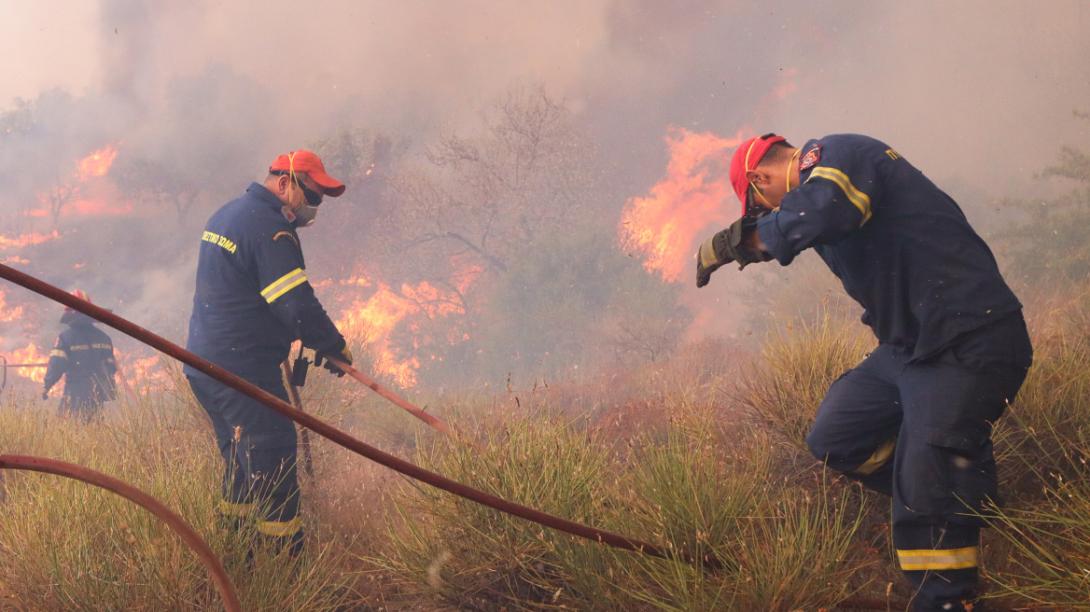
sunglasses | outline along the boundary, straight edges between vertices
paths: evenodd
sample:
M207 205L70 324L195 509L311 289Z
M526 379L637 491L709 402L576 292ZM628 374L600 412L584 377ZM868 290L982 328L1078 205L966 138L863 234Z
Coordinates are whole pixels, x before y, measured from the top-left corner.
M312 190L306 186L297 174L292 177L295 183L303 192L307 203L311 206L319 206L323 200L323 194L319 192ZM292 176L289 172L281 171L277 172L272 173L279 176Z

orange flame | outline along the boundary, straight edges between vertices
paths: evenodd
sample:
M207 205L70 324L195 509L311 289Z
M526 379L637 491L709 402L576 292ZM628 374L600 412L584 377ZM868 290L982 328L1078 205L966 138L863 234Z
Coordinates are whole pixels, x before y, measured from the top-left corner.
M66 212L72 214L89 216L128 215L135 211L131 202L113 203L95 199L78 199L71 202L71 204L67 207Z
M51 233L32 233L24 234L11 238L0 234L0 250L14 249L23 248L39 244L59 238L61 234L54 229Z
M119 152L116 144L111 144L92 152L76 162L75 172L50 189L38 193L38 199L41 206L23 211L22 215L33 218L46 218L52 214L69 215L127 215L133 212L132 202L117 203L119 199L116 187L109 182L93 180L107 176Z
M145 357L141 357L136 354L116 350L116 355L118 363L118 377L122 378L129 388L139 393L145 394L150 391L158 391L169 387L171 383L170 377L163 367L159 354Z
M77 165L77 172L79 180L86 180L92 177L101 177L107 175L118 153L118 148L114 145L109 145L93 152L79 161Z
M388 377L404 388L415 386L421 359L414 355L403 357L394 342L395 332L403 325L412 335L411 348L415 351L428 344L428 340L419 337L420 327L419 317L430 319L465 314L465 309L461 296L476 279L483 269L478 266L465 266L455 276L456 291L442 289L426 281L414 285L403 284L397 292L384 283L369 280L365 275L358 275L337 284L367 287L378 284L376 290L367 300L355 300L336 323L343 334L364 345L372 360L372 367L377 373ZM448 334L448 341L453 342L468 338L467 334Z
M12 351L8 357L8 361L12 363L46 363L48 360L48 355L40 351L34 343L29 343L26 347ZM46 368L31 368L25 367L14 369L15 373L20 376L38 383L44 383L45 376L46 372Z
M416 371L419 367L419 361L414 358L404 360L398 359L391 345L391 334L401 321L416 311L417 307L392 291L384 284L380 284L379 289L365 302L356 302L336 324L342 333L364 344L373 357L373 367L377 372L388 376L404 387L410 387L416 384Z
M643 255L645 270L659 274L667 282L677 282L686 268L690 266L697 239L702 230L712 225L725 226L737 216L739 210L729 180L730 150L742 142L741 132L732 138L723 138L711 133L695 133L682 128L670 127L666 139L670 155L666 176L652 187L649 196L629 198L622 214L619 230L621 247Z
M0 322L11 322L20 319L24 312L22 306L16 306L8 308L6 301L6 295L4 291L0 289Z

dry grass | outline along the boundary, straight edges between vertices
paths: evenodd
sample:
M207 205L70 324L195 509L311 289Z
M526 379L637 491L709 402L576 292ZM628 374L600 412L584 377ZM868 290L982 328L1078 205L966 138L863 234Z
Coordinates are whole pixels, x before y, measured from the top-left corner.
M478 449L432 433L405 414L316 373L307 388L306 407L378 446L400 452L445 475L513 500L642 539L697 558L715 556L724 566L715 571L678 561L648 558L558 534L405 480L321 439L314 442L315 477L302 477L309 552L299 561L263 557L253 572L231 565L247 609L662 609L819 609L861 592L880 599L896 573L886 550L885 504L824 472L801 446L820 399L834 378L860 360L873 343L856 325L825 315L771 335L758 359L738 353L738 348L714 343L691 347L667 362L567 385L543 384L488 394L417 398L477 440ZM1084 300L1071 302L1034 329L1038 360L1010 417L1002 421L996 435L1004 485L1012 498L987 539L986 570L995 595L1011 606L1045 602L1075 610L1090 600L1090 491L1086 463L1090 456L1090 343ZM198 564L167 531L140 510L101 491L41 474L8 474L0 530L0 599L31 609L216 609L219 601ZM7 395L0 409L0 449L78 462L136 484L179 512L225 557L238 556L241 544L216 531L213 508L218 491L219 459L201 413L183 388L124 401L102 421L85 427L56 417L36 400Z

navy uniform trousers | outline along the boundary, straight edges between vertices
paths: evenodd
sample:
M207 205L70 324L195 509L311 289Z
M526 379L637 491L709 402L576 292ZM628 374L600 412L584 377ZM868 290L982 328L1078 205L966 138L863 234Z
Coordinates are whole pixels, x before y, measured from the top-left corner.
M219 512L229 525L237 526L254 517L258 534L277 550L287 549L294 555L302 549L303 535L299 513L300 495L296 470L297 433L293 421L251 398L208 377L191 375L187 377L194 394L210 418L225 466ZM251 380L262 389L287 402L288 396L281 380Z
M913 364L906 349L882 344L861 363L833 383L821 405L807 443L813 454L832 468L858 480L867 487L892 496L892 534L900 567L915 588L914 609L961 609L961 601L973 601L977 593L980 528L986 523L975 513L987 511L986 501L997 500L997 475L991 440L991 428L1021 387L1033 356L1021 312L964 336L935 358Z

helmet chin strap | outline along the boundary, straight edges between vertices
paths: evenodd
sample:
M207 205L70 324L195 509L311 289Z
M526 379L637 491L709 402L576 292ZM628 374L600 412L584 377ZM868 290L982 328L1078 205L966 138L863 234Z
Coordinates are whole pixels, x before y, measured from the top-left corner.
M801 150L800 148L796 148L795 151L787 163L787 166L785 171L786 175L786 189L785 193L791 191L791 179L793 163L800 156Z
M801 154L801 149L796 148L790 159L786 162L785 175L786 189L785 193L790 192L792 188L791 184L792 166ZM770 210L777 208L769 201L758 186L752 181L749 182L759 200Z

